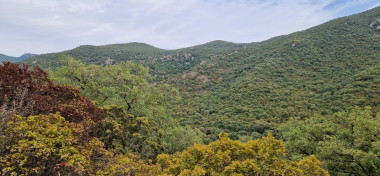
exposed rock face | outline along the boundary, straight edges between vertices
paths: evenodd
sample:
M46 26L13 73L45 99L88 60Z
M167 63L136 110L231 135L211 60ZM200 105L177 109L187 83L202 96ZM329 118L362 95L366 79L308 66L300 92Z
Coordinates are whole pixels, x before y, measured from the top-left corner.
M378 19L373 21L370 25L371 28L373 28L379 25L380 21L380 18L378 18Z
M36 60L35 59L32 63L32 65L36 65L38 61Z
M185 58L187 59L191 57L192 55L189 53L185 52L184 55Z
M114 59L108 58L105 62L106 65L112 65L112 64L114 61Z
M374 30L374 35L372 35L376 38L380 38L380 18L377 19L370 23L372 24L368 25Z
M175 59L173 60L177 60L170 55L166 55L168 56L164 56L160 58L162 61L169 61Z

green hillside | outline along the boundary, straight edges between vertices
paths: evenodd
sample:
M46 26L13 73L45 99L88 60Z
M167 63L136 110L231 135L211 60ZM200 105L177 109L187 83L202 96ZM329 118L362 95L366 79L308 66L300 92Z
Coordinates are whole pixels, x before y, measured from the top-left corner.
M236 53L226 56L210 59L204 64L190 70L169 80L169 82L182 90L185 97L177 111L177 117L182 119L182 124L200 127L213 140L219 132L228 131L232 136L243 140L257 137L269 130L273 131L278 124L286 121L289 117L298 116L304 119L315 114L330 114L341 111L356 105L361 106L369 105L378 109L380 102L379 82L380 50L380 7L360 14L334 20L307 30L284 36L273 41L265 42L243 49Z

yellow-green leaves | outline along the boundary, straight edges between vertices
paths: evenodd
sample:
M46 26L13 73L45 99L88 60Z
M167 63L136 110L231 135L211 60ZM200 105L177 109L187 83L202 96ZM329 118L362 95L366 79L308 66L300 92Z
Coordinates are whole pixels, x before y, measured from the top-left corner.
M321 168L321 163L317 160L315 156L311 156L298 162L290 162L284 158L286 154L282 141L274 139L274 137L270 134L267 136L257 140L245 143L231 140L226 134L220 135L219 140L208 145L197 144L181 153L177 153L172 155L162 154L157 157L158 162L166 173L176 175L328 175L327 171Z
M155 159L156 155L163 152L163 147L161 143L161 134L157 128L153 127L149 119L145 117L136 117L132 114L128 114L125 109L121 106L112 105L110 106L106 106L103 108L105 117L103 121L98 125L97 130L98 135L103 142L104 142L107 149L114 149L118 154L122 154L131 152L139 155L144 158Z
M65 119L58 114L52 114L48 115L42 115L25 117L15 116L13 120L8 123L8 127L5 134L11 138L7 147L3 152L1 156L1 165L3 174L9 174L13 173L18 174L39 174L43 173L47 174L51 174L68 170L75 170L79 173L84 168L83 165L85 159L76 148L73 147L74 137Z

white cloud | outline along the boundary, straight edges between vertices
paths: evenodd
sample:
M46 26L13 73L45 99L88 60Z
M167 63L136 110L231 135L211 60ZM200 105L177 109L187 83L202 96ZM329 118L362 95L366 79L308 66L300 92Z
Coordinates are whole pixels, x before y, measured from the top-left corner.
M353 0L349 1L317 0L223 0L123 0L0 0L0 53L12 55L19 55L25 52L40 53L55 52L73 48L82 44L88 44L99 45L115 43L140 42L148 43L158 47L169 49L184 47L220 39L235 42L252 42L264 40L274 36L286 34L311 27L342 15L349 15L355 9L365 10L380 4L374 0Z

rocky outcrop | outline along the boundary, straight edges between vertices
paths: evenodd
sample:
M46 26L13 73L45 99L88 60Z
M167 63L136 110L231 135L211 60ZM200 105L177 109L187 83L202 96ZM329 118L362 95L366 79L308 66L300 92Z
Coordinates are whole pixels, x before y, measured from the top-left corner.
M114 60L115 59L108 58L105 62L106 66L107 64L108 66L113 64Z
M380 18L377 19L371 22L369 26L374 30L374 32L373 36L376 38L380 38Z
M189 53L185 52L184 55L185 58L187 59L191 57L192 56L191 53Z

